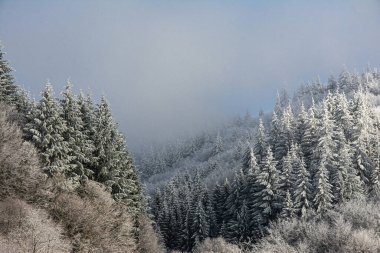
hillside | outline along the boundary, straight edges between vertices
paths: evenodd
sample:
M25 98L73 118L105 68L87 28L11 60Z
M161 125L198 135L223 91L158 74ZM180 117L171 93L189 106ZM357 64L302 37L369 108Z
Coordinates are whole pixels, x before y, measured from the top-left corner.
M211 182L223 181L227 177L231 178L236 170L241 167L241 161L242 153L248 142L252 144L256 141L259 122L260 117L263 122L265 129L269 130L271 124L272 112L261 112L259 116L255 117L248 112L242 116L238 115L233 119L216 129L207 131L195 136L182 138L173 143L153 146L136 154L136 162L141 174L142 179L147 186L149 190L154 190L156 186L165 183L178 173L190 172L192 175L196 169L200 172L206 183ZM360 87L366 91L366 95L374 111L378 113L380 102L380 71L376 69L369 69L361 74L351 73L346 70L342 71L338 77L331 76L325 85L319 79L302 85L291 97L285 89L278 93L275 102L276 105L274 109L278 117L281 116L283 110L290 104L293 114L298 114L302 103L306 111L311 105L313 100L317 104L323 100L329 93L339 92L345 94L346 98L351 98L355 92Z
M343 71L337 79L331 77L325 86L318 81L300 88L291 100L284 92L278 96L276 106L272 114L261 114L257 120L247 115L243 118L238 118L213 132L203 134L182 142L159 148L140 161L141 171L149 189L157 188L152 194L151 206L157 224L167 246L171 249L190 250L206 238L221 236L230 242L242 245L247 245L258 240L268 233L267 228L269 223L280 218L305 217L310 211L322 215L337 205L356 198L377 196L379 192L379 120L376 112L380 83L379 73L375 68L360 75Z
M327 252L333 250L337 252L377 252L380 248L380 238L377 213L380 184L380 126L378 114L380 79L380 72L373 68L359 75L343 71L338 78L331 77L326 85L317 80L301 87L291 99L285 91L278 94L275 109L270 113L261 113L257 118L250 115L239 116L216 129L138 154L136 165L128 149L125 139L113 117L109 104L103 96L97 104L89 95L81 93L77 95L72 92L72 85L68 83L57 98L51 83L47 84L38 101L31 99L26 92L14 83L12 71L0 50L0 250L8 252L163 252L172 250L186 252ZM149 197L145 192L146 185Z
M0 252L33 252L37 253L54 252L164 252L148 216L146 201L133 160L129 154L125 141L114 120L108 103L104 97L98 104L94 104L90 96L82 94L76 95L72 93L70 84L66 85L59 98L55 97L52 85L48 83L38 102L29 98L26 92L15 84L11 69L4 57L4 53L0 50L0 212Z

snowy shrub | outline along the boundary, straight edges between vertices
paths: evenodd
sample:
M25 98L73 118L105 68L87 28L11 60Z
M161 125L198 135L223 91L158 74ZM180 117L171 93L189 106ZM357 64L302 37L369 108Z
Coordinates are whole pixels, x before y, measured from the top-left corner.
M140 218L140 234L138 246L138 251L142 253L162 253L166 252L164 247L157 234L154 230L152 224L151 220L145 216L142 215Z
M53 252L59 253L70 252L72 247L68 241L63 236L63 228L59 225L51 220L46 212L40 209L37 209L28 204L23 201L16 199L6 199L0 203L0 246L1 252L13 252L17 253L26 252L44 253Z
M339 206L334 210L329 211L322 216L318 215L311 215L303 220L293 219L280 221L271 225L270 234L254 246L254 252L308 252L312 253L325 252L351 253L362 252L371 252L375 253L380 251L380 242L379 217L378 210L380 210L380 203L361 200L354 200Z
M12 196L18 196L22 198L30 198L35 197L37 191L42 189L41 185L43 181L44 177L39 168L39 163L37 153L34 148L30 143L23 141L22 137L22 133L18 126L13 123L10 123L8 119L10 111L6 106L0 104L0 200Z
M240 253L244 252L237 246L232 244L227 243L223 238L219 238L211 239L208 238L195 248L193 252L196 253Z
M68 236L72 239L75 250L79 252L108 252L112 253L125 252L132 252L136 247L135 243L131 236L132 230L132 223L126 210L116 204L109 193L105 192L102 186L94 182L89 181L80 191L81 197L73 193L60 193L52 204L51 211L52 215L63 223L66 229Z

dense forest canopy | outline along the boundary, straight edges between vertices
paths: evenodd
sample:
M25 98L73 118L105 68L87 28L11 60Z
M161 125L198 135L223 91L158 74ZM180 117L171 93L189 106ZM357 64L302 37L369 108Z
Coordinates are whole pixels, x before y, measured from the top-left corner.
M272 113L263 113L256 119L248 114L237 118L213 132L204 133L188 140L153 149L139 158L139 165L144 179L152 193L151 204L155 220L165 243L170 249L190 250L208 237L222 237L229 242L244 245L257 241L266 235L269 223L280 218L306 217L310 213L322 215L336 206L350 200L378 196L380 188L379 150L379 121L377 109L379 103L380 73L377 69L369 69L362 74L351 73L345 70L337 78L331 77L325 85L319 80L302 86L292 98L284 91L278 94L276 105Z

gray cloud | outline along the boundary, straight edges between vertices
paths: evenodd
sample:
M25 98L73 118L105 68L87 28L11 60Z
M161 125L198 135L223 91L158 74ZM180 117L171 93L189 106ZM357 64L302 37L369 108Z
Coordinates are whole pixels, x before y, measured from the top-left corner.
M122 1L18 1L2 0L0 4L0 37L8 53L8 58L16 70L17 81L37 95L48 77L58 90L63 86L67 78L71 79L78 89L90 89L95 96L106 95L122 128L126 133L130 146L135 148L144 143L163 140L213 125L231 113L243 113L247 110L255 113L262 108L268 111L273 104L276 89L286 87L292 90L301 83L319 75L323 78L339 72L344 64L349 68L361 70L369 64L379 66L380 58L378 25L380 21L380 5L378 1L325 1L311 2L291 1L285 2L251 1Z

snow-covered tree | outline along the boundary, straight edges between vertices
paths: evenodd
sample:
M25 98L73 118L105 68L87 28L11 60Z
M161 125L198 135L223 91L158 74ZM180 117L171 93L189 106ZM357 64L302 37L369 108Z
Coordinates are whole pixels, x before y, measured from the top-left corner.
M1 45L0 46L0 102L3 102L9 105L13 105L17 98L17 87L14 83L14 79L12 73L12 69L5 58L5 54Z
M84 128L84 124L82 120L80 108L71 90L71 84L68 82L61 94L62 95L61 104L62 109L61 112L61 116L65 122L66 126L65 130L63 134L64 139L67 143L69 148L69 156L71 157L69 165L69 176L83 181L87 180L92 173L91 169L86 167L86 164L89 164L89 154L92 154L94 147L92 141L88 139L85 133Z
M325 159L322 159L318 168L315 179L315 190L314 205L318 213L322 213L326 211L332 207L333 200L332 187L332 186L329 181L328 169L326 167L326 163L327 163Z
M299 164L298 162L298 166L294 168L294 174L296 178L293 194L292 193L294 200L294 206L295 212L301 215L301 217L305 216L307 210L311 205L310 200L312 199L311 192L310 174L309 173L304 162L303 158L301 158Z
M67 127L64 120L61 116L62 112L61 108L55 99L52 86L48 83L42 93L42 97L32 115L31 120L26 127L26 132L30 135L32 143L36 146L39 151L44 169L49 176L57 173L65 173L69 172L69 165L71 161L69 145L65 140L64 137Z
M323 212L330 208L331 208L333 200L332 190L332 186L329 180L330 173L336 166L334 153L336 150L336 145L333 139L334 126L334 122L330 113L328 109L328 105L326 101L324 101L322 110L322 114L320 123L318 129L319 140L314 154L312 163L313 167L313 171L315 174L315 183L314 187L315 189L315 193L314 204L318 212Z
M295 136L295 140L299 145L303 145L301 144L304 143L305 136L308 125L307 124L308 119L308 115L305 108L303 103L301 103L300 111L296 122Z
M192 237L194 241L194 246L208 237L209 233L209 227L208 218L202 202L203 201L199 200L196 205L195 211L192 218L193 219L192 226L193 233Z
M274 159L273 154L270 148L267 148L266 154L261 166L261 170L258 174L256 178L258 186L258 190L255 195L255 201L253 205L255 218L262 224L267 224L268 221L276 217L278 213L279 207L279 197L278 192L279 188L278 179L278 172L276 168L276 162Z
M270 130L270 139L269 141L272 148L273 153L274 151L275 157L278 160L281 158L277 157L276 156L276 150L280 148L278 147L281 133L281 128L280 121L278 118L276 111L274 111L272 115Z
M295 210L294 205L292 199L292 197L289 191L286 191L285 197L285 201L280 214L280 217L285 218L293 218L295 215Z
M256 143L254 147L254 151L258 162L260 164L264 158L267 150L267 139L265 130L263 122L261 118L260 118L258 130L257 135L257 139Z
M219 132L218 132L214 143L213 152L214 155L221 153L224 149L223 141L221 136Z
M87 159L84 163L85 167L90 169L94 171L97 162L97 158L94 153L95 149L94 143L96 134L96 123L95 108L92 99L89 95L84 95L83 92L80 92L77 98L77 103L80 111L80 115L83 125L82 131L85 136L87 144L89 147L85 149Z
M94 154L97 159L97 163L94 169L93 178L97 181L104 183L110 188L114 182L111 173L117 169L118 165L118 155L116 149L115 140L117 136L117 126L113 118L107 101L103 97L100 103L97 107L95 113L95 133L94 140L95 150Z
M354 94L354 97L351 103L351 112L353 116L352 143L355 149L353 160L357 171L360 176L361 180L366 184L368 183L368 179L371 169L371 163L369 155L370 141L374 133L373 124L369 107L367 96L365 92L360 88L359 91Z
M115 199L125 202L131 210L137 213L141 206L141 187L139 181L138 175L134 165L131 157L130 157L124 137L121 133L117 132L114 142L117 162L117 166L114 167L110 172L110 179L113 183L112 186L112 193Z
M308 111L308 117L306 123L306 128L304 137L302 142L301 143L301 148L304 154L305 160L305 161L307 168L311 168L311 166L312 156L314 152L314 148L315 148L318 142L318 137L317 133L318 127L318 120L316 116L316 109L317 111L314 101L314 99L312 99L312 104Z
M275 157L280 163L281 165L281 160L287 153L290 149L291 145L294 141L295 127L294 117L291 106L290 105L284 110L280 123L280 132L274 153Z

